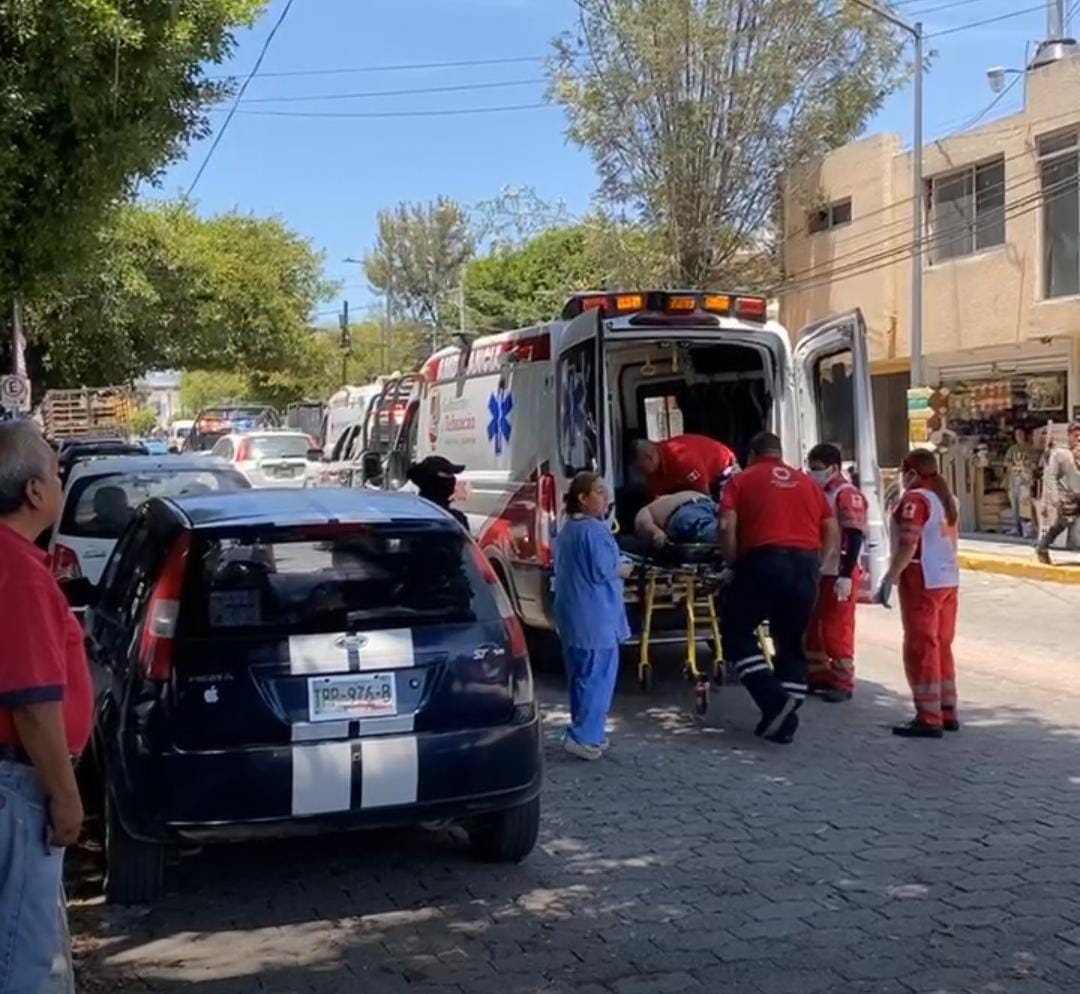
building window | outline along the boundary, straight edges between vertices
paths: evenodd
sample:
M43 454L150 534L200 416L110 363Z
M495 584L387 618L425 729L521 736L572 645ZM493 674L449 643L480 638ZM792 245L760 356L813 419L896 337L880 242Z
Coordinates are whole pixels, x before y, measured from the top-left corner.
M850 224L852 217L852 202L850 197L812 211L808 216L807 226L809 233L813 234Z
M1048 298L1080 294L1080 131L1072 131L1039 139L1038 145L1043 211L1042 239L1043 295Z
M1004 193L1005 171L1003 157L998 159L934 178L928 184L930 229L929 238L929 259L934 263L967 255L1003 244L1005 239Z

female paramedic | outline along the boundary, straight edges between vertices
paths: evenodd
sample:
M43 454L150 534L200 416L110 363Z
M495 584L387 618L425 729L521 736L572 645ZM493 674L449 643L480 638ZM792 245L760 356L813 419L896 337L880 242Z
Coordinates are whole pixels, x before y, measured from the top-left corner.
M943 732L959 730L953 649L958 603L957 506L946 480L939 473L935 455L927 449L915 449L905 459L902 466L904 492L894 515L894 551L885 583L898 586L903 631L903 659L916 710L915 719L893 728L894 734L909 738L942 738Z
M600 475L584 471L573 478L565 499L566 518L557 534L554 549L555 615L567 672L571 721L563 742L566 751L584 760L599 760L607 746L605 720L612 701L618 669L620 644L630 636L623 599L623 579L631 574L631 566L620 563L619 547L603 519L609 502Z

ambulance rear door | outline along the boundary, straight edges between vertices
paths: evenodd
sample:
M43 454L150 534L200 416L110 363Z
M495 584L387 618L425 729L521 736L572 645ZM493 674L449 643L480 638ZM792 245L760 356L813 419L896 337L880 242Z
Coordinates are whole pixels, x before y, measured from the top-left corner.
M889 556L888 533L883 511L883 490L878 462L866 328L861 311L856 309L808 326L799 332L793 350L802 463L804 468L809 451L818 443L834 443L841 449L845 467L854 477L868 503L868 532L863 553L863 578L859 599L868 600L880 584L887 569Z
M560 337L555 362L557 476L560 482L560 493L565 492L565 488L576 473L586 470L602 474L610 495L612 467L607 452L608 420L606 378L603 356L603 326L598 310L589 309L569 321Z

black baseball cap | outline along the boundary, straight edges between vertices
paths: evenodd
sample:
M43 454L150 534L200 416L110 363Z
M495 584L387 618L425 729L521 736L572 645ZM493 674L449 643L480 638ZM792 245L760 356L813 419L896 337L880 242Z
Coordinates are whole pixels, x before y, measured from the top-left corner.
M431 455L414 464L413 471L424 476L445 476L456 475L464 471L466 467L464 465L454 464L444 457L437 455Z

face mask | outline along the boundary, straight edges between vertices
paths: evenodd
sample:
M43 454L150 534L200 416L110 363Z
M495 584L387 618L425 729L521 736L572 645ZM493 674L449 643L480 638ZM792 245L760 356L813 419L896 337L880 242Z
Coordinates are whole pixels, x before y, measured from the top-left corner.
M452 478L437 476L425 482L421 492L435 503L449 503L454 494L456 481Z
M814 469L809 471L811 476L819 485L824 486L828 482L831 477L830 469Z

